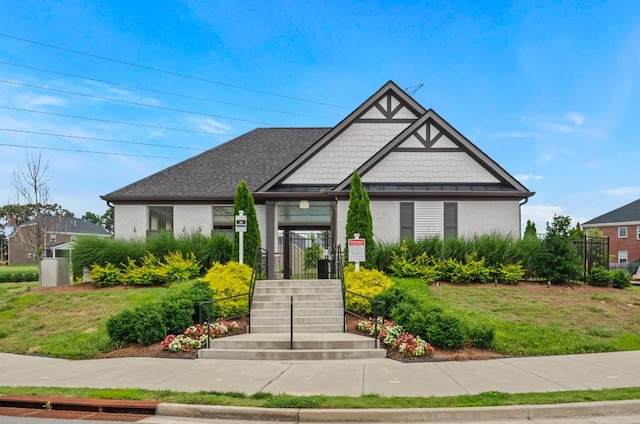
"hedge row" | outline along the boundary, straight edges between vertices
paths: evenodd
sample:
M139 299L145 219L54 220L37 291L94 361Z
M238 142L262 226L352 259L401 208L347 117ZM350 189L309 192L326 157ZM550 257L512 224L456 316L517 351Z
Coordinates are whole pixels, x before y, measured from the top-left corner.
M28 272L14 272L0 273L0 282L24 282L39 281L39 273L36 271Z

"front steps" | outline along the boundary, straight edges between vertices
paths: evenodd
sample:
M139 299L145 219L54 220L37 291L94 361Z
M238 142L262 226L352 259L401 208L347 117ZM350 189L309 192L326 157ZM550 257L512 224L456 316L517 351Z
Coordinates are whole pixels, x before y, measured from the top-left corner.
M373 358L385 358L386 350L374 347L374 339L344 332L344 315L341 284L340 280L262 280L256 282L251 310L250 334L225 337L211 340L210 348L199 350L198 358L215 359L284 360L364 359ZM293 296L293 349L291 349L291 300Z

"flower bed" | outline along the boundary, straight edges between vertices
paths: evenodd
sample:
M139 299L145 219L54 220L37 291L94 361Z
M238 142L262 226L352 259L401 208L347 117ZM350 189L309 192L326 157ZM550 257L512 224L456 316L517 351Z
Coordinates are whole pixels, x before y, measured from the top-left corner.
M161 343L165 350L172 352L185 352L205 347L207 343L207 338L219 338L231 331L237 329L238 325L236 321L227 321L221 320L208 325L204 325L196 324L186 329L183 334L177 335L168 335Z
M371 336L375 336L376 330L378 331L377 337L388 347L393 351L397 352L404 357L433 357L434 349L430 344L419 337L406 332L402 326L396 325L392 320L384 320L379 319L375 321L362 320L358 322L357 329Z

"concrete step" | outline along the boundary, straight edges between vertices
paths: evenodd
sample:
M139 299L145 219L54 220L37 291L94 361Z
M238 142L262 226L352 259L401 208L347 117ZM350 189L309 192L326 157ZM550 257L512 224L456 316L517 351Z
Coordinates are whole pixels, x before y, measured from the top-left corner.
M294 314L293 322L294 329L301 325L333 325L342 326L344 322L343 316L297 316ZM288 328L290 319L281 317L258 317L252 316L251 321L252 330L255 326L274 325L280 325L285 324Z
M254 289L254 295L275 294L287 294L292 295L302 294L341 293L341 288L332 286L291 286L281 287L261 286Z
M375 347L374 339L354 334L341 332L342 333L295 333L293 339L293 350L290 349L290 335L269 333L261 334L254 333L232 336L211 340L211 345L209 349L201 349L198 353L199 358L206 359L272 360L308 360L385 358L386 350Z
M299 308L294 305L294 312L293 310L294 317L320 316L331 317L343 317L344 313L340 306L331 308ZM290 309L288 308L273 309L261 308L260 309L252 308L251 313L252 320L255 319L270 317L277 317L288 320L290 317Z
M263 337L270 335L250 333L249 337L233 336L220 338L211 340L210 349L257 349L268 350L289 349L290 345L289 335L283 335L287 337ZM373 338L363 337L348 339L341 338L329 339L318 337L311 339L303 337L299 334L294 334L294 341L293 346L295 350L323 349L327 350L340 349L367 349L374 348L375 343Z
M341 280L320 279L318 280L258 280L256 283L256 288L264 286L267 287L278 287L301 286L334 286L341 287Z
M382 358L386 357L386 351L383 349L344 349L326 350L322 349L292 350L281 349L275 350L251 349L241 350L213 349L200 349L198 352L198 357L204 359L224 359L247 360L331 360L360 359L367 359Z
M339 324L328 324L324 325L320 324L302 324L294 325L294 333L339 333L344 331L344 325L342 322ZM290 324L275 324L263 325L252 322L251 325L250 331L255 334L264 333L283 333L288 334L290 331Z
M300 294L294 295L293 302L305 301L328 300L337 300L342 301L342 293L322 293L320 294ZM257 294L256 295L254 291L253 302L289 302L291 296L288 294Z
M301 301L294 298L294 311L309 309L337 309L342 310L342 299L336 300L324 300ZM290 299L283 301L256 301L254 297L251 310L253 311L267 309L283 309L290 310Z

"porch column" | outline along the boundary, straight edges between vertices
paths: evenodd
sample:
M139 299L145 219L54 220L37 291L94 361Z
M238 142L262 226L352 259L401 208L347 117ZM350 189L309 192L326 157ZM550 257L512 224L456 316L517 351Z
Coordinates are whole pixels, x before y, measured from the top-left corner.
M269 279L276 279L276 249L277 233L278 229L275 217L275 201L265 201L266 211L266 242L268 266L267 275Z

